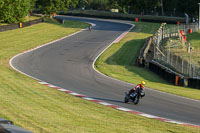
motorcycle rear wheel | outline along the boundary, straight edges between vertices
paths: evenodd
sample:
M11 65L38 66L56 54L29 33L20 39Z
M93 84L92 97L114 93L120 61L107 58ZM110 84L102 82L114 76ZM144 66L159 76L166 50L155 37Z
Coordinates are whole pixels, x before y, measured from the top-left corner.
M124 102L127 103L128 103L129 99L127 95L124 97Z
M136 97L133 102L135 105L139 103L139 97Z

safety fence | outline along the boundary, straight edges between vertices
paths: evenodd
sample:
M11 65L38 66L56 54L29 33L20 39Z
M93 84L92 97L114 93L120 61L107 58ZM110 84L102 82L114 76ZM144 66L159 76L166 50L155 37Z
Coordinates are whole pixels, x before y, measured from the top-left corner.
M0 26L0 32L11 30L25 27L35 24L36 24L44 22L44 19L42 18L34 20L33 20L26 22L24 22L13 24Z
M161 43L164 39L169 38L176 37L180 37L180 34L184 37L185 34L195 32L199 30L198 28L199 28L197 23L194 23L185 25L181 24L183 25L179 25L171 27L167 27L166 24L167 23L162 23L160 27L156 33L154 34L153 39L153 43L157 45L158 46L160 46Z
M189 77L200 77L200 69L199 65L195 65L191 63L190 62L192 57L192 55L189 60L190 60L190 61L186 61L183 57L176 55L175 54L170 52L170 50L165 50L163 49L158 52L158 49L155 49L154 59L155 59L159 62L163 62L163 63L168 65L174 69L178 72L183 74Z
M154 55L154 59L160 62L163 62L169 65L178 72L189 77L200 77L200 66L196 64L192 63L192 54L193 56L192 52L188 55L191 55L187 58L190 58L187 60L182 57L177 55L173 52L170 51L170 46L169 49L164 49L160 47L160 45L165 38L178 37L181 42L182 46L183 47L187 46L188 48L188 42L187 44L186 36L184 36L187 32L190 33L193 31L197 31L198 29L198 25L193 24L189 25L183 25L166 29L163 27L165 27L163 23L160 28L153 37Z
M179 56L172 52L170 52L170 49L161 49L160 45L164 39L168 38L177 37L181 42L183 46L187 46L187 42L184 36L187 33L198 31L198 25L194 24L186 25L180 25L176 27L171 27L167 29L163 23L157 32L155 33L153 37L147 39L145 42L144 46L141 50L138 58L137 63L140 66L147 67L151 70L155 72L171 83L181 86L186 86L194 88L199 88L200 90L200 66L198 65L192 64L191 60L192 56L192 51L189 57L189 60L185 60L183 57Z

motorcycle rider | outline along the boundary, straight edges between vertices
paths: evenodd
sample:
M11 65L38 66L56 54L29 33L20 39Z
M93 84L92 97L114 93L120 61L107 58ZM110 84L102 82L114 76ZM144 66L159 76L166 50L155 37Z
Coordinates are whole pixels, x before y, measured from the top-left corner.
M134 92L139 90L140 88L145 92L145 89L146 91L145 85L145 81L142 81L141 84L139 84L135 87L129 90L128 96L129 95L132 93L134 93ZM142 98L143 96L144 98L145 94L144 92L144 95L141 95Z
M93 25L89 24L89 28L88 28L90 32L92 30L92 26Z

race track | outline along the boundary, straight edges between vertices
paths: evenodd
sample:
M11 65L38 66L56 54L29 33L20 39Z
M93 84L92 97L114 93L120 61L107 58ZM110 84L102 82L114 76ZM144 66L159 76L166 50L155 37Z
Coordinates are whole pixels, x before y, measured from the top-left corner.
M143 98L139 104L140 105L126 104L123 102L124 94L129 88L133 87L133 85L112 79L104 76L95 71L92 66L93 62L98 55L109 45L118 37L125 31L127 31L131 26L131 25L114 22L103 21L91 19L78 18L64 17L67 19L90 22L96 24L92 31L85 30L79 33L54 43L30 52L15 57L11 62L14 67L19 70L31 76L41 80L66 89L97 99L116 105L149 114L174 120L192 124L196 125L200 125L200 102L198 101L188 99L157 91L151 89L147 89L145 98Z

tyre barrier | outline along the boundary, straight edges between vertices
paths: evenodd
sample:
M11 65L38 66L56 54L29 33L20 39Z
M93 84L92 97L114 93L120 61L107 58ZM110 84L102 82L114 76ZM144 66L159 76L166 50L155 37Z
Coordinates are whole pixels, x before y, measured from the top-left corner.
M164 79L170 83L178 86L186 86L185 77L183 75L179 74L168 68L163 65L160 64L154 61L153 61L149 63L149 69L155 73L159 75Z
M200 78L188 78L172 70L157 62L153 60L152 62L149 62L149 69L155 73L159 75L164 79L170 83L178 86L188 87L193 88L200 89Z
M198 78L189 78L188 81L188 87L200 89L200 79Z

